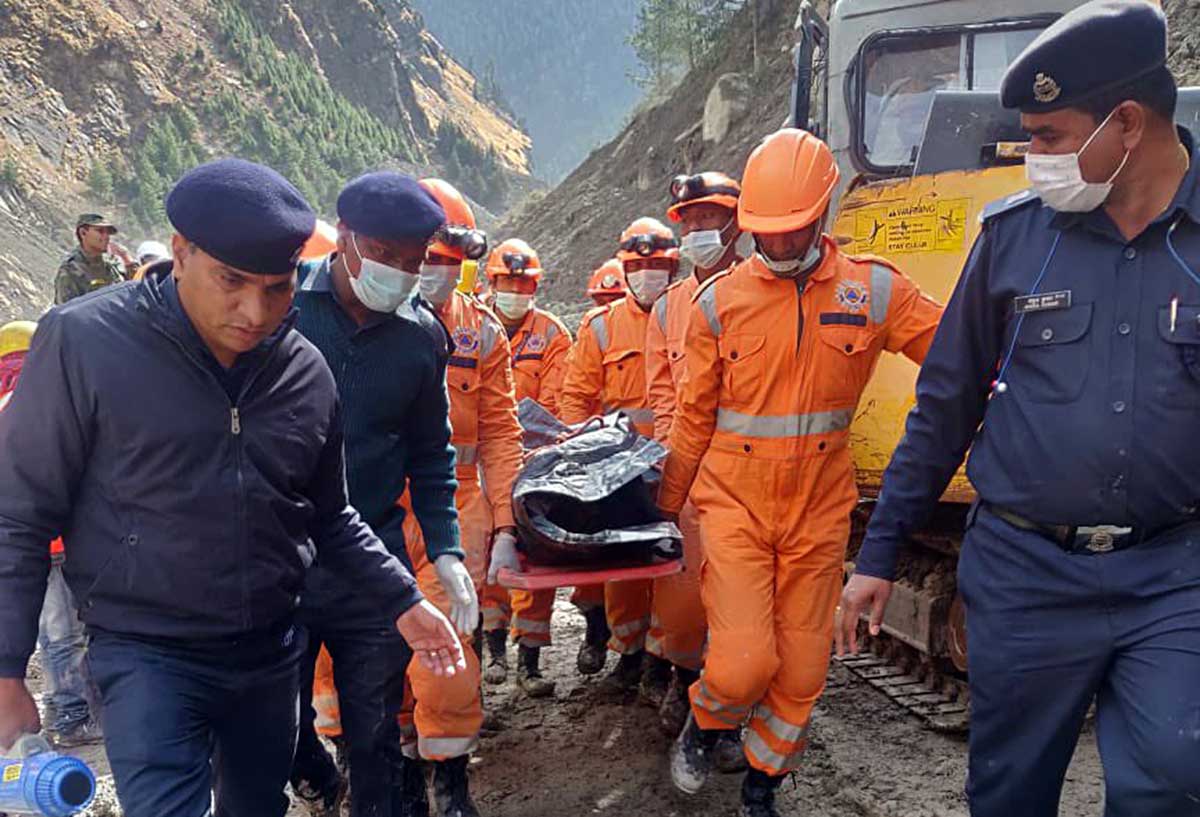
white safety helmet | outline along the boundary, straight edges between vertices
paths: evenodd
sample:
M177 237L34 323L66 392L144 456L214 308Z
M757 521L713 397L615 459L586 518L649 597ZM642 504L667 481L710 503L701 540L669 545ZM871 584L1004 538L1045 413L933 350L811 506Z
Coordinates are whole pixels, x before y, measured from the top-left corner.
M171 258L169 249L162 243L157 241L150 240L142 242L137 248L136 253L136 258L139 264L145 264L152 261L167 259Z

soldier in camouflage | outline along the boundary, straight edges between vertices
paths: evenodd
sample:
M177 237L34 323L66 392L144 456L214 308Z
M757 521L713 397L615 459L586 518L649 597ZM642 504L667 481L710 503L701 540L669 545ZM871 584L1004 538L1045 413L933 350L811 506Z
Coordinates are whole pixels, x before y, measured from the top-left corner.
M136 265L125 250L110 240L118 228L100 214L88 213L79 216L76 225L77 246L59 267L55 281L55 303L61 305L75 298L109 285L122 282L131 276Z

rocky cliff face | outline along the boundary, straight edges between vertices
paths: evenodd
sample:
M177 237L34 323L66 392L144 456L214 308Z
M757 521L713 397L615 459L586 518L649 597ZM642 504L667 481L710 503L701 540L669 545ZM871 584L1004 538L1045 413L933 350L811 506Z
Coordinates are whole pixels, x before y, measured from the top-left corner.
M373 152L369 162L439 173L446 169L446 138L464 156L488 162L487 172L504 179L503 192L524 190L529 170L530 140L512 118L477 96L474 77L439 45L405 2L368 0L55 0L0 0L0 320L37 316L50 300L50 282L59 260L72 241L73 214L93 209L115 214L125 225L134 222L121 190L162 190L172 178L145 185L146 168L165 175L164 164L182 167L211 156L247 152L247 145L261 145L261 155L274 157L295 150L293 178L306 175L310 151L325 173L356 172L353 155L340 167L312 143L276 145L271 141L294 126L294 112L312 104L312 93L331 123L328 138L355 145L354 134L338 134L338 123L354 121L354 130L384 133L394 150ZM235 41L223 14L230 9L253 23L255 55ZM143 155L165 118L187 126L156 142L171 161ZM132 244L151 236L132 229L122 237Z
M561 185L514 214L503 226L500 235L525 237L538 251L549 272L541 299L573 322L589 305L584 296L586 279L597 266L615 253L619 233L636 217L647 215L665 220L669 181L675 174L717 170L739 176L747 156L764 134L783 124L787 116L791 88L793 31L799 0L757 0L758 71L755 66L753 9L748 6L733 20L722 48L682 80L668 100L638 112L621 134L592 153Z

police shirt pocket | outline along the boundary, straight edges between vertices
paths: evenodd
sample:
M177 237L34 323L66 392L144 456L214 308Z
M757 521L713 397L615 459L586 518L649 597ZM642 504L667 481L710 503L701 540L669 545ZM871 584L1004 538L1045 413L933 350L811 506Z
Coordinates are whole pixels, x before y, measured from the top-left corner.
M1166 359L1153 367L1155 382L1155 395L1158 402L1178 407L1195 408L1200 406L1200 305L1179 305L1174 310L1169 306L1160 307L1157 318L1159 336L1165 343Z
M871 373L874 357L869 353L875 334L867 328L848 324L822 324L817 331L821 344L818 348L819 358L816 367L822 374L815 388L822 405L840 405L857 401Z
M765 335L742 333L727 333L720 336L718 343L722 363L724 391L732 403L743 404L752 400L760 388L764 377L765 357L762 353L765 343Z
M645 369L640 364L641 350L633 348L626 348L606 353L602 360L604 375L604 390L606 395L620 397L629 397L644 393L645 387Z
M1015 351L1006 378L1011 388L1035 402L1054 403L1071 402L1079 398L1087 378L1090 356L1089 330L1092 322L1093 304L1079 304L1065 309L1026 313L1019 325Z

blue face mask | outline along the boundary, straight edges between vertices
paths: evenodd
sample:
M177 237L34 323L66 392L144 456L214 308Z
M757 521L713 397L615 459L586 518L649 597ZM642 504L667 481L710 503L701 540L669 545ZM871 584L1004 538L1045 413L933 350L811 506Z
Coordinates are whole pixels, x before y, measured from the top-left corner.
M421 265L420 288L422 296L430 303L440 308L449 300L459 280L460 265L437 265L425 263Z
M410 301L420 286L421 276L364 257L358 247L355 235L351 232L351 243L360 260L360 271L357 277L351 275L349 279L352 291L361 303L369 310L382 313L391 313Z

